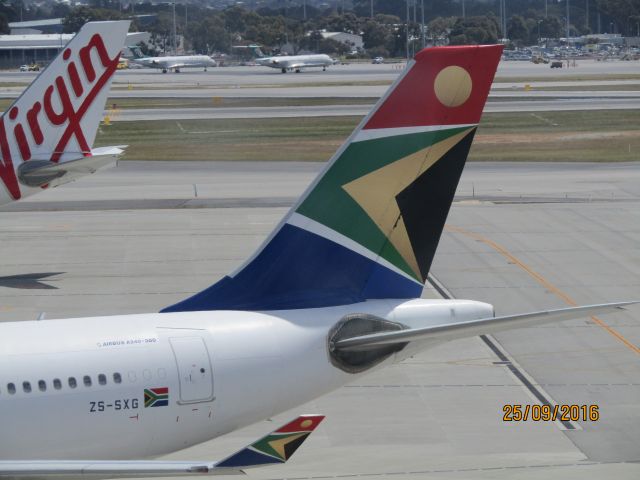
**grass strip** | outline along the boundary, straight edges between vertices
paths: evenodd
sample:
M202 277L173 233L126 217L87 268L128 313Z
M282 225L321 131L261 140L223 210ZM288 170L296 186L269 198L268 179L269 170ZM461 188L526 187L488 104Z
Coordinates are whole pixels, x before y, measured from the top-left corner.
M360 121L360 117L346 116L261 119L172 120L133 122L117 122L101 127L96 141L97 145L129 144L125 159L178 161L183 160L241 161L246 160L285 161L327 161ZM471 161L640 161L640 113L630 110L604 110L599 111L526 112L518 113L490 113L484 115L470 154Z

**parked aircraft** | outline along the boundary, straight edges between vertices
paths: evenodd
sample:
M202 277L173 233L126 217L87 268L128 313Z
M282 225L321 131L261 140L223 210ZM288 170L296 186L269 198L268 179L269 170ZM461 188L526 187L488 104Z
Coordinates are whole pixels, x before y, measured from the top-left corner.
M169 462L138 459L156 456L208 440L305 403L375 369L398 362L440 342L502 330L613 311L628 303L596 305L496 317L492 305L471 300L431 300L419 299L502 51L502 46L434 47L421 51L353 133L260 248L239 269L203 291L158 313L0 324L0 477L135 477L231 473L251 466L281 463L316 425L319 417L302 417L223 462Z
M134 57L129 59L129 61L145 67L152 68L161 69L164 74L173 69L174 73L179 73L182 68L204 68L205 73L209 67L214 67L218 64L212 58L206 55L192 55L170 56L148 57L143 56L138 48L133 50Z
M258 45L250 45L248 46L234 46L233 48L241 51L245 49L249 50L255 58L255 62L259 65L280 69L282 73L293 71L299 73L304 68L309 68L320 67L325 71L327 67L336 63L332 58L325 54L294 55L292 56L265 56Z
M113 75L116 70L129 26L129 21L97 22L86 24L53 61L31 84L0 118L0 142L1 150L0 171L0 205L23 198L40 191L44 188L57 186L93 172L101 166L112 161L122 152L120 147L92 148L110 88Z
M282 73L294 71L299 74L303 68L321 67L324 72L327 67L335 63L332 58L325 54L313 54L311 55L277 56L257 58L255 61L260 65L280 69Z

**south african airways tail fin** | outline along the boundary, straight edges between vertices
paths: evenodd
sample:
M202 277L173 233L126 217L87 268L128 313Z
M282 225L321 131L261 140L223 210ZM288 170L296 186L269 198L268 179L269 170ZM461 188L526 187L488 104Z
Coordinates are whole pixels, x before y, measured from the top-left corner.
M100 166L101 162L123 152L117 147L91 149L103 114L113 76L116 70L129 26L130 21L88 22L80 30L0 118L0 204L23 198L44 188L64 183L83 174L90 173Z
M231 469L244 469L269 465L285 463L302 444L320 423L324 419L324 415L302 415L297 418L232 455L214 465L216 469L226 468Z
M267 310L323 307L361 302L370 299L419 297L432 262L502 51L502 46L458 46L423 49L408 65L406 69L336 153L326 167L254 255L236 271L200 293L163 310L167 312L223 309L246 310Z
M127 460L106 461L102 460L36 460L20 461L0 460L0 479L22 479L27 480L51 478L87 479L181 477L243 474L245 469L286 463L324 418L322 415L302 415L225 459L217 462L205 461Z

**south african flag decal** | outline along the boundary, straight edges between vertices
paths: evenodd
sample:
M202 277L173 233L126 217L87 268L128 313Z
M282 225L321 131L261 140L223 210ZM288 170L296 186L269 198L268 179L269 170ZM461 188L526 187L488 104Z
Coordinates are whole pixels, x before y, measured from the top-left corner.
M168 406L169 395L169 391L168 387L160 387L158 388L148 388L144 389L144 408L155 407Z

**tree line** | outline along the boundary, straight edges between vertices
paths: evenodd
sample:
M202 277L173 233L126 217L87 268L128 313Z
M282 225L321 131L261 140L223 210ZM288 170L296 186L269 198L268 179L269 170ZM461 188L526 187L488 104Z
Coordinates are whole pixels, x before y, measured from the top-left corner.
M565 14L566 3L547 0L508 0L506 32L502 32L498 0L481 1L465 0L465 17L461 16L461 0L415 0L409 10L408 23L405 0L373 0L375 16L371 17L371 0L355 0L344 2L350 9L321 9L308 2L305 9L301 1L272 0L266 6L253 10L239 6L216 9L202 3L176 4L176 32L185 38L186 48L197 53L232 53L232 46L253 43L263 46L267 52L277 52L286 44L296 53L301 50L340 55L348 52L352 47L322 37L321 31L338 31L362 35L367 54L371 56L405 56L408 36L410 50L414 51L421 47L423 42L461 44L495 43L506 37L517 46L534 44L541 38L558 38L566 35ZM132 18L132 30L151 32L152 40L149 53L159 53L171 50L173 29L173 7L169 4L133 3L125 4L112 0L90 0L90 5L73 7L60 3L25 6L21 0L0 3L0 32L8 31L7 21L64 17L64 32L76 32L86 21L126 18ZM587 0L573 0L570 4L571 36L593 33L599 28L603 32L635 35L640 28L640 0L591 0L591 10L587 17ZM421 29L423 3L426 29Z

